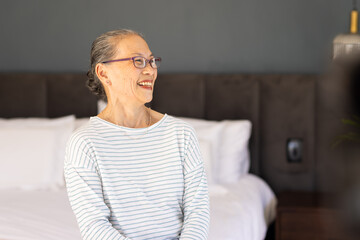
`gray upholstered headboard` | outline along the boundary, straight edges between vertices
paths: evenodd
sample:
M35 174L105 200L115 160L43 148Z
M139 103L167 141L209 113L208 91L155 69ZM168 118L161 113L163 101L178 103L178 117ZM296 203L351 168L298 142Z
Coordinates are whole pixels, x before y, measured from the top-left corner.
M0 73L0 117L6 118L23 117L58 117L71 114L74 114L78 117L87 117L97 114L97 99L85 88L86 75L82 73L72 74L53 74L31 73Z
M251 172L260 175L259 150L259 139L259 84L253 77L244 75L212 75L190 74L167 74L158 76L154 93L154 98L150 106L156 110L177 116L181 116L211 120L234 119L247 119L251 121L253 126L252 136L250 145L251 151Z
M278 74L160 74L155 85L154 96L151 106L155 110L177 116L200 118L211 120L234 119L248 119L254 124L250 143L251 155L251 171L265 179L276 192L284 190L330 190L337 181L333 177L337 170L341 168L336 159L331 159L333 154L329 151L327 139L330 137L328 128L334 128L339 119L330 119L325 103L330 98L329 94L334 88L326 89L330 81L324 83L319 76L313 75ZM0 117L57 117L74 113L78 117L86 117L96 115L97 111L97 100L85 87L86 77L84 73L73 74L9 73L0 73ZM303 157L301 163L291 163L287 161L285 149L287 140L291 138L303 139ZM326 118L326 123L318 123ZM323 169L330 164L332 168Z
M152 107L160 111L179 116L193 117L211 120L234 119L248 119L253 123L252 136L250 141L251 161L251 167L250 171L262 177L277 191L288 189L295 190L312 190L314 186L314 143L315 133L314 129L315 99L315 84L318 77L314 75L236 74L165 74L159 76L156 85ZM285 149L288 138L302 138L304 145L304 156L302 163L291 163L287 162Z

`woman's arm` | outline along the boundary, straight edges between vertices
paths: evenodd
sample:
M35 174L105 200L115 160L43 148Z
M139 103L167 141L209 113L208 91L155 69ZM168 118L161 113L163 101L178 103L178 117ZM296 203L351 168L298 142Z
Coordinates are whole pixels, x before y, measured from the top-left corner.
M210 216L209 207L209 201L207 181L197 139L196 139L194 131L190 131L189 140L185 150L184 171L184 179L185 187L183 200L184 216L184 220L180 240L191 239L195 239L199 240L207 238Z
M65 177L69 200L78 222L81 234L84 239L106 239L129 240L130 239L120 234L112 225L109 221L110 211L104 200L102 189L101 179L91 158L91 149L87 146L86 142L78 138L72 138L68 145L65 164Z

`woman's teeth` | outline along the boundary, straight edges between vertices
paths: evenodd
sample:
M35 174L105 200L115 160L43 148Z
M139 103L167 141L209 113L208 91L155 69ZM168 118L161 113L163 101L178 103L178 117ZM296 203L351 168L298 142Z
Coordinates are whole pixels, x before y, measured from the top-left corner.
M139 82L138 85L143 86L152 86L152 83L150 82Z

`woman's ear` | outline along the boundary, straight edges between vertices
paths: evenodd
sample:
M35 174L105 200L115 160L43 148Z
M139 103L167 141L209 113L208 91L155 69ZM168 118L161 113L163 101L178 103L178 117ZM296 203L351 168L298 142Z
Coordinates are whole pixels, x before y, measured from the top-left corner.
M98 78L102 83L104 85L111 85L111 82L109 78L108 79L108 75L107 71L106 66L105 67L102 63L98 63L95 68L95 72Z

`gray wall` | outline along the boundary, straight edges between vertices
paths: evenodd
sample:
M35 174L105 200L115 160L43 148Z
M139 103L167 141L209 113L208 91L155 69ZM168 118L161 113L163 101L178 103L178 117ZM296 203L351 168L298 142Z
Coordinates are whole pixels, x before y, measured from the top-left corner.
M352 7L352 0L232 0L197 0L151 0L122 1L116 0L64 0L60 1L40 0L15 0L9 1L1 0L0 15L0 71L20 71L75 72L86 71L89 63L89 51L92 41L100 34L106 31L121 28L130 28L144 33L152 51L163 58L162 72L228 72L271 73L322 73L331 56L331 41L339 33L348 31L349 13Z

